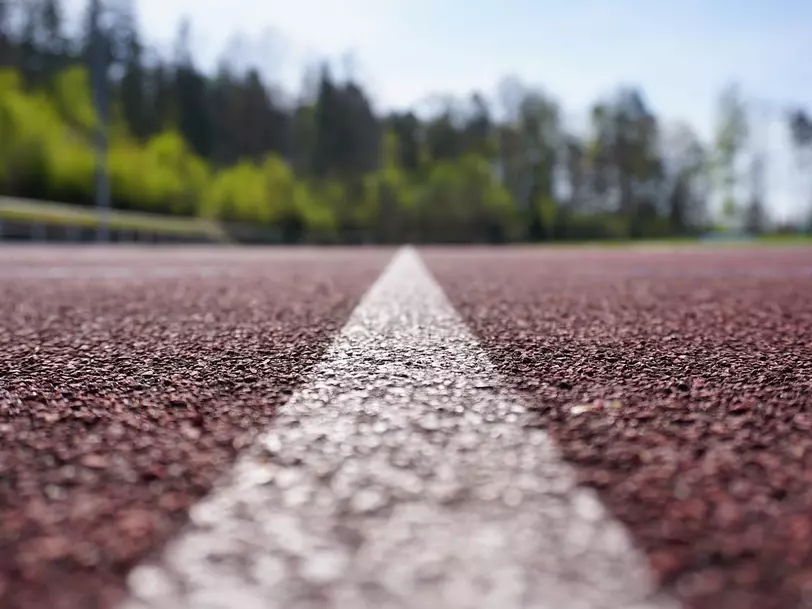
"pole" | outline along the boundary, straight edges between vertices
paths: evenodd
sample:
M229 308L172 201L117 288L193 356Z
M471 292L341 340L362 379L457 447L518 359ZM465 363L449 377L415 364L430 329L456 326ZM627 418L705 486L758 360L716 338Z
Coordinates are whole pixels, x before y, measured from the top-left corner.
M94 139L96 151L96 168L95 201L99 217L97 240L102 243L107 243L109 239L109 226L110 192L107 170L108 160L107 124L108 117L107 63L100 21L102 11L101 0L91 0L91 76L97 120Z

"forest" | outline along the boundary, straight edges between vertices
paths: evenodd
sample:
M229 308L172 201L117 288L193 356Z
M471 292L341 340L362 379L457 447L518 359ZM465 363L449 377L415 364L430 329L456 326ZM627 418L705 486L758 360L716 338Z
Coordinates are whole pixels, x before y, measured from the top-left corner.
M354 243L432 242L522 242L629 239L696 236L724 229L756 234L779 230L765 209L764 157L751 136L749 102L734 83L720 89L714 137L704 142L690 125L661 120L638 88L622 87L592 105L588 128L583 133L567 128L559 102L548 92L508 77L499 86L499 108L475 91L467 99L448 99L430 114L413 111L384 112L374 107L362 82L336 76L327 63L314 67L310 85L297 92L284 91L255 69L236 68L226 57L211 74L198 67L190 43L192 22L181 23L173 52L165 56L153 50L139 28L133 2L89 0L79 28L69 34L60 0L0 0L0 195L93 206L97 171L95 143L104 132L112 207L181 217L190 216L267 228L285 242ZM812 173L812 118L799 106L782 117L800 167ZM797 230L809 230L812 218L804 214Z

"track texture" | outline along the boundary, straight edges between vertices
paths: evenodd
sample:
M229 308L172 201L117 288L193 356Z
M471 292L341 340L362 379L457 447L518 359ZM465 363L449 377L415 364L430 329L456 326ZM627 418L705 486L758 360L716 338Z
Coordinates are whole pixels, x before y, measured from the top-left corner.
M372 287L303 386L277 412L272 428L240 460L229 480L191 510L191 525L168 547L159 563L142 565L130 574L133 597L117 609L677 609L675 604L652 591L644 557L633 551L627 533L607 515L590 490L574 486L574 472L562 464L545 431L525 426L526 406L501 382L484 353L412 250L403 250Z
M557 440L564 456L578 467L582 482L596 488L605 504L630 529L664 586L689 607L706 609L758 609L812 607L812 249L766 250L661 251L441 249L424 250L424 258L453 302L483 342L492 360L526 395L537 411L538 421Z
M273 416L274 408L294 390L392 254L388 251L310 250L224 250L213 256L202 251L113 249L100 257L98 250L8 248L0 261L0 594L2 609L110 607L121 596L127 571L178 531L187 518L186 512Z

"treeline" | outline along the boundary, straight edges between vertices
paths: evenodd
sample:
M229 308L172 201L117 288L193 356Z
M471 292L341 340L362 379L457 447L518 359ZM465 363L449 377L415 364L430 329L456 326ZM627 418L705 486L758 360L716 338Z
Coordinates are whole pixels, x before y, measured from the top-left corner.
M664 124L647 104L641 91L626 88L594 105L587 134L567 130L558 102L544 92L508 80L503 83L498 114L479 93L466 100L451 100L428 118L412 112L376 114L361 83L333 76L325 64L297 97L268 84L256 69L240 70L224 60L214 74L205 74L195 64L189 45L189 23L182 24L171 58L149 50L138 29L131 2L90 0L79 33L68 37L59 0L0 0L0 190L3 194L93 205L95 184L94 129L97 124L91 75L102 73L109 96L109 172L112 200L116 208L212 218L268 228L283 241L368 242L484 241L488 242L657 237L699 234L719 222L708 211L712 197L724 197L725 223L758 233L770 228L764 205L763 155L751 145L745 101L733 86L720 97L717 138L705 144L689 126ZM812 156L812 121L800 110L788 118L787 125L801 160Z

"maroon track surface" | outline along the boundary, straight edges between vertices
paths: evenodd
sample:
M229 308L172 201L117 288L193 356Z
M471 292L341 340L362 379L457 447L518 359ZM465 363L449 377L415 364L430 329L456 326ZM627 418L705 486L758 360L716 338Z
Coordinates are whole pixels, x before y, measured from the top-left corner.
M812 249L764 249L680 251L622 251L575 249L434 249L423 252L430 268L481 340L498 368L528 396L538 415L538 422L557 439L565 457L579 468L583 482L597 488L604 502L632 532L664 586L689 607L713 609L812 608Z
M723 609L812 608L812 249L657 251L438 248L423 250L426 261L502 372L526 394L564 453L637 539L664 585L689 607ZM303 377L392 253L380 250L141 250L20 247L0 249L0 606L4 609L109 607L120 594L127 570L183 526L188 506L201 497Z
M161 250L23 247L0 249L0 606L4 609L48 609L109 607L120 595L127 570L183 526L187 508L202 496L233 460L238 450L269 422L276 405L290 394L392 254L382 250Z

